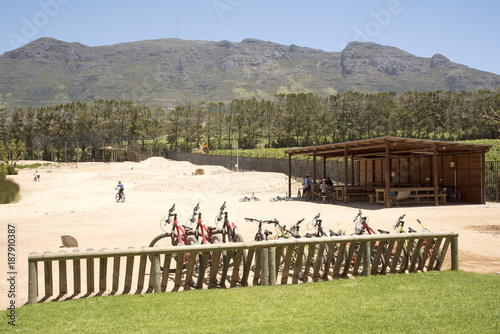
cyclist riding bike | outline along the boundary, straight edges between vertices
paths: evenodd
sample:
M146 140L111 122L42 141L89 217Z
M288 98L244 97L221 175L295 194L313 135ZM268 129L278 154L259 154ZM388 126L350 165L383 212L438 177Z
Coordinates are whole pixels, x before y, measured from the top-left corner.
M122 181L118 181L118 185L116 186L115 190L119 189L119 198L121 199L123 197L124 185L120 182Z

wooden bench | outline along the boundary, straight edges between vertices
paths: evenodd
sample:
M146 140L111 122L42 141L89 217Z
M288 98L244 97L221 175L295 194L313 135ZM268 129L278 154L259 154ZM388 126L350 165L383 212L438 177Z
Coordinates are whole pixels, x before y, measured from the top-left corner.
M434 194L414 194L409 196L411 197L409 198L415 199L415 201L417 204L424 203L433 203L434 201ZM438 202L446 203L446 194L438 194L440 193L437 194L438 198Z
M413 194L409 191L399 191L396 196L391 196L390 200L392 205L394 201L399 207L399 203L407 201L409 202L413 202L417 204L428 203L434 203L434 194ZM446 204L446 194L438 194L438 201Z
M351 199L354 200L367 200L367 199L371 202L373 199L375 195L375 193L374 192L364 191L358 191L350 192L348 191L345 195L348 203Z

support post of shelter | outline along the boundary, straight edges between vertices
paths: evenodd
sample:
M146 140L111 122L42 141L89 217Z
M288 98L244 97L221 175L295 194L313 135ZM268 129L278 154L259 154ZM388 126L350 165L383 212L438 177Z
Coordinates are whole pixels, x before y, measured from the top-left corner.
M351 154L351 185L355 186L355 167L354 158L354 154Z
M316 191L316 151L314 151L313 154L313 179L312 188L313 198L314 198Z
M347 194L348 173L348 146L346 145L344 149L344 187L343 191L344 197L344 203L347 203L347 199L348 197L344 195Z
M326 179L326 156L323 156L323 174L322 178L325 179Z
M288 154L288 197L291 197L291 165L292 155L290 154Z
M481 191L481 204L485 204L486 202L486 164L485 153L482 154L481 165ZM498 202L498 183L496 186L497 194L496 198Z
M438 194L438 148L434 146L433 153L433 177L434 183L433 181L434 193L434 202L435 206L438 206L439 199Z
M385 204L386 208L390 208L390 200L389 196L390 182L391 175L390 174L390 144L388 141L385 145L385 188L384 192Z

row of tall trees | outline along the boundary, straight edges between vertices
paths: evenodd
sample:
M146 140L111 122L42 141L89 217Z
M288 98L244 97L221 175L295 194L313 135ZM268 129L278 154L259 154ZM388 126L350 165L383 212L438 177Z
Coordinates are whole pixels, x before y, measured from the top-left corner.
M52 147L61 149L69 142L73 147L77 141L80 148L105 144L133 142L158 148L161 139L166 138L169 148L182 149L197 147L203 142L208 142L211 148L221 149L234 147L236 143L242 148L307 146L385 136L399 136L416 138L446 140L489 139L498 137L494 122L484 114L486 110L500 110L500 93L491 91L457 92L446 91L422 92L409 91L400 95L390 92L366 94L351 91L326 98L309 93L275 95L273 100L235 99L228 103L199 102L180 105L169 111L138 105L129 100L118 101L98 100L90 103L74 102L52 107L0 109L0 140L8 144L12 139L24 142L28 150Z
M500 109L500 93L487 91L463 92L457 93L449 91L421 92L410 91L400 95L394 92L366 94L351 91L326 98L309 93L276 95L273 100L236 99L227 104L202 102L177 107L168 114L167 121L169 140L176 147L188 148L199 145L201 141L208 141L211 148L220 148L233 147L235 140L242 148L254 148L260 145L275 147L307 146L364 139L385 136L398 136L425 139L451 140L486 139L498 138L498 134L491 119L484 116L486 111Z
M26 109L16 108L14 110L0 109L0 140L6 143L12 140L21 141L25 143L28 153L32 156L34 151L47 151L50 147L59 151L67 146L72 147L78 147L84 151L86 147L107 144L140 141L143 145L146 140L154 139L153 145L157 144L158 140L165 132L165 111L160 108L152 110L146 106L139 106L128 100L116 101L98 100L91 103L74 102L55 106L36 108L30 107Z

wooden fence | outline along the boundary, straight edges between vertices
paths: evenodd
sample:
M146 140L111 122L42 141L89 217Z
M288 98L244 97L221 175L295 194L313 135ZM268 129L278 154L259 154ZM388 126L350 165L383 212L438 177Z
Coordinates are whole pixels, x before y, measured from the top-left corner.
M458 232L433 232L429 233L414 233L313 238L281 239L259 242L225 243L157 248L150 247L93 251L95 250L66 252L35 254L28 255L29 275L28 303L87 297L96 295L141 293L173 291L193 288L194 277L202 272L201 284L194 287L199 289L216 287L261 285L285 284L341 278L350 275L378 275L390 273L440 270L451 243L451 270L458 270ZM226 263L230 263L226 281L217 281L221 268L219 261L221 254L227 254ZM207 264L206 269L197 268L196 258L200 258ZM404 254L407 260L406 265L403 269L399 260L404 259ZM40 294L39 285L44 287L43 297L39 299ZM56 296L54 286L58 287Z

